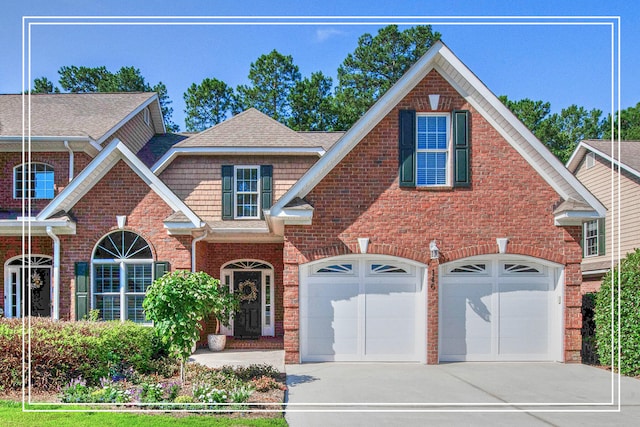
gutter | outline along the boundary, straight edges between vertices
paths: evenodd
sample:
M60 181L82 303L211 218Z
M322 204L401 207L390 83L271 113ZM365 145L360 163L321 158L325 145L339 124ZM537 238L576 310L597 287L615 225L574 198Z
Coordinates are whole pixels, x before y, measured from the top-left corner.
M68 140L64 140L63 143L65 147L69 152L69 181L70 183L73 179L74 175L74 153L72 149L70 148Z
M53 230L51 226L47 226L46 231L53 241L54 245L53 268L53 320L59 320L60 282L60 240L58 236L54 234Z
M202 235L192 240L192 272L196 273L196 247L197 243L207 237L208 233L208 229L205 229Z

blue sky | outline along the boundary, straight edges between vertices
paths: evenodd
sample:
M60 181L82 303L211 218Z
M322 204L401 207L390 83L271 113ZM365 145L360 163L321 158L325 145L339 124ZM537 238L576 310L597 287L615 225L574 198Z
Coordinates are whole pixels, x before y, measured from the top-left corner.
M640 80L633 75L640 67L640 56L634 46L639 45L640 9L635 2L626 0L592 1L496 1L387 1L369 0L305 2L299 1L229 1L171 0L141 1L25 0L4 5L0 20L0 44L5 58L0 64L0 93L19 93L22 85L22 60L21 35L22 15L51 16L118 16L125 15L172 16L386 16L372 21L360 18L340 19L319 19L317 25L283 25L284 19L275 20L269 25L228 25L231 20L222 18L223 25L38 25L31 28L31 78L45 76L57 83L57 70L64 65L105 66L114 72L123 65L138 67L149 83L165 82L174 110L174 121L184 129L183 94L191 83L199 83L204 77L215 77L234 87L247 82L250 63L274 49L292 56L304 76L318 70L335 77L337 68L347 55L355 49L358 37L366 32L374 34L385 23L431 23L454 53L497 95L506 95L513 99L528 98L550 102L555 112L571 104L604 110L605 114L611 111L611 28L586 19L562 19L574 24L525 25L514 19L501 20L501 25L471 25L469 18L446 21L427 18L437 16L621 16L621 107L626 108L640 103ZM313 20L301 18L298 23Z

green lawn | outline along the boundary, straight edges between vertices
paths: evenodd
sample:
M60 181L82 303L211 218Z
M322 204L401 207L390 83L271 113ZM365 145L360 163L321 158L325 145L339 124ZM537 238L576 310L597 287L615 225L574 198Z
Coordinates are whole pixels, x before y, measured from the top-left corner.
M75 413L71 412L22 412L22 406L21 402L0 401L0 426L11 427L23 426L42 427L50 426L61 427L77 427L90 426L118 427L125 426L130 427L155 426L186 426L193 427L204 426L245 427L287 427L286 421L282 418L243 419L239 418L232 419L213 415L192 415L181 417L175 417L167 415L149 415L134 413L88 412ZM48 409L54 407L37 405L32 407L36 409ZM61 409L70 409L70 407L65 407Z

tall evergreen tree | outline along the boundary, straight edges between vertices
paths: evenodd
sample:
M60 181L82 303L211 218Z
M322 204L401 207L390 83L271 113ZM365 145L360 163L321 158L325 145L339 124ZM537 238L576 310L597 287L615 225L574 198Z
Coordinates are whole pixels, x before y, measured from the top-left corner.
M205 78L201 83L197 85L193 83L184 94L184 98L186 106L185 112L186 114L185 122L187 131L201 131L219 123L223 121L232 113L234 98L233 90L223 82L214 78Z

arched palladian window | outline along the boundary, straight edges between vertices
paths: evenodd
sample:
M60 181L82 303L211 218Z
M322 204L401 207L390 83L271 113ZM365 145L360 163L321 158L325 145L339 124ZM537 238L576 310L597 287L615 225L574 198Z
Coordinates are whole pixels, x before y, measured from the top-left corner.
M18 199L22 197L36 199L52 199L54 196L54 170L52 166L42 163L25 163L14 167L14 198Z
M92 308L100 310L100 317L104 320L129 320L140 323L148 323L143 311L142 304L147 290L154 280L154 262L151 248L144 238L134 232L123 230L118 230L107 235L96 245L92 260L93 301Z

